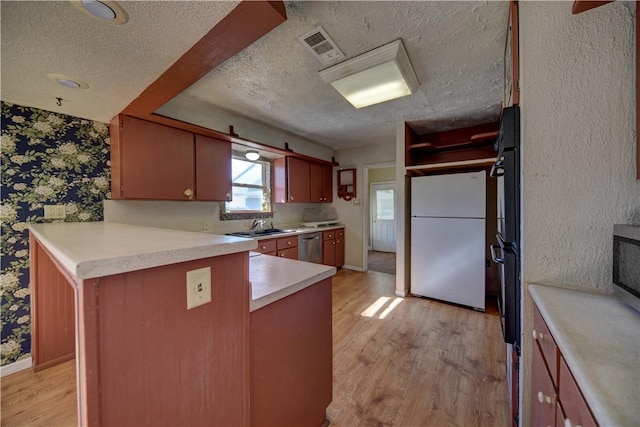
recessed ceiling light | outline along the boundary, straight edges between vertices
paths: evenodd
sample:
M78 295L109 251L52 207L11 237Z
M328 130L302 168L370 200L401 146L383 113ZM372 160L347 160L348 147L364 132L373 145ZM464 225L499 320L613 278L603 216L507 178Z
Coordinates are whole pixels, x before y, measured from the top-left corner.
M47 77L51 80L55 81L61 85L68 88L77 89L88 89L89 85L83 82L68 76L61 74L47 74Z
M90 13L96 17L105 20L114 20L116 17L116 13L106 4L100 1L94 0L81 0L83 7Z
M113 1L105 0L101 1L97 0L72 0L73 5L80 10L90 16L100 20L101 22L119 25L126 23L128 20L128 16L122 7Z

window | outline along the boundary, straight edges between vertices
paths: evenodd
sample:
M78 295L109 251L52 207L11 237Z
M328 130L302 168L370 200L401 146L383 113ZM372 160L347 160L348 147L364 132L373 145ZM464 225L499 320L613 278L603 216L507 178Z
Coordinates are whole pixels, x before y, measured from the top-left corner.
M250 161L234 153L232 160L232 201L223 203L224 208L221 211L221 219L246 219L268 217L272 217L271 208L271 198L270 185L271 163L263 160Z

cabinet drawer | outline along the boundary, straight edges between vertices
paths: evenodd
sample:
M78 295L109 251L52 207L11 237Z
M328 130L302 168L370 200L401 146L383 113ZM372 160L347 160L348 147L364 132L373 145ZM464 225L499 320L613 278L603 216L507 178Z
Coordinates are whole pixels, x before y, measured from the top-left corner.
M335 234L336 235L334 230L330 230L332 231L324 231L323 234L323 240L332 240L335 238Z
M556 395L554 385L551 380L540 349L537 345L533 347L533 358L532 365L533 369L532 382L531 411L531 425L535 427L542 426L554 426L556 417Z
M285 258L290 259L298 260L298 250L297 246L289 248L285 249L279 250L277 252L277 256Z
M534 307L534 328L533 333L534 337L534 341L537 341L542 351L542 354L547 365L552 379L555 386L558 387L558 351L557 346L552 336L537 307Z
M278 250L290 248L299 246L298 245L298 237L296 236L291 236L293 237L288 237L277 239L277 242L276 247Z
M559 379L560 383L559 392L559 399L564 410L565 418L565 425L589 427L598 425L591 413L589 408L580 391L563 357L560 357L560 366Z
M277 248L275 239L270 239L266 240L259 240L257 249L254 251L264 253L271 252L275 252Z
M336 236L339 238L343 238L344 236L344 229L339 229L335 231Z

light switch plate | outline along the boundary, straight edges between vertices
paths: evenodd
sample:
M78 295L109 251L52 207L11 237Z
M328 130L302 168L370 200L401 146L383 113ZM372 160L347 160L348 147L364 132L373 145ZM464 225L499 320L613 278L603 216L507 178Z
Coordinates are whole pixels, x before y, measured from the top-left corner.
M189 271L186 274L187 307L187 309L191 309L207 303L211 302L211 267L207 267Z

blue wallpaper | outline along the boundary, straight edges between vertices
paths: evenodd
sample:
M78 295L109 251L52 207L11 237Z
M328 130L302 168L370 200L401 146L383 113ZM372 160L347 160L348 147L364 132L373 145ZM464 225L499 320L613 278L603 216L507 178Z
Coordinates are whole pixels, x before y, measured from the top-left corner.
M0 144L1 158L1 249L0 272L1 366L30 356L31 339L30 334L30 304L28 234L27 224L31 222L45 222L43 204L65 205L66 221L99 221L103 219L102 200L110 196L109 132L106 124L42 110L1 102L1 139Z

